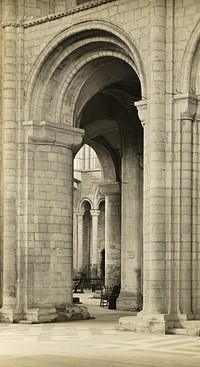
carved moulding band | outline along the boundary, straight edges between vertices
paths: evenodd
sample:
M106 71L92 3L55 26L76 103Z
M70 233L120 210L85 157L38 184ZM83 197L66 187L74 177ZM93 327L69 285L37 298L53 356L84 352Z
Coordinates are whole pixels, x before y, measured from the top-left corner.
M61 18L63 17L72 15L76 13L80 12L96 7L107 4L108 3L114 2L117 0L94 0L83 4L81 4L66 11L61 12L57 13L50 14L47 16L33 20L34 21L27 21L23 23L24 28L30 27L33 26L46 22Z
M29 121L24 123L23 121L22 126L28 129L28 133L29 137L34 143L41 144L53 145L71 148L77 147L81 144L85 131L81 129L69 126L52 123L44 121L39 122Z

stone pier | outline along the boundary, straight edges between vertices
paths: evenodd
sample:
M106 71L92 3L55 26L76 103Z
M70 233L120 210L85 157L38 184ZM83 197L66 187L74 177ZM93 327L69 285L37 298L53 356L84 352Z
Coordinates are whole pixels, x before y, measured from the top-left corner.
M105 286L113 286L121 284L121 198L120 185L118 182L110 183L100 185L100 189L101 193L105 196Z
M99 210L95 209L91 209L90 212L92 219L92 223L91 232L92 230L91 237L91 244L90 257L91 273L92 277L96 277L97 276L98 260L98 252L97 254L98 246L98 219L100 212Z

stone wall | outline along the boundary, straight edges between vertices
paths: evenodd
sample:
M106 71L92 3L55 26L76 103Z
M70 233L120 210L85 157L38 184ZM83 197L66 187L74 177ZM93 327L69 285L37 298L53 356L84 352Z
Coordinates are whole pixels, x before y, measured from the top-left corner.
M101 170L97 170L95 171L83 171L82 174L81 190L82 198L86 197L92 201L93 203L95 202L95 198L97 194L98 186L102 179L102 172Z
M149 43L149 29L148 6L148 1L144 0L136 1L119 0L121 1L113 1L107 4L97 7L92 7L81 12L81 16L82 20L87 19L93 19L98 18L116 24L127 32L137 45L138 49L143 60L147 60L149 51L148 47ZM34 19L28 23L25 23L26 30L25 33L25 52L27 77L31 67L34 63L37 57L53 36L57 34L71 25L79 22L80 16L80 11L69 14L61 18L49 19L44 21L34 22ZM167 3L168 29L169 33L167 45L169 50L172 40L170 40L170 18L174 10L175 20L174 25L176 30L175 35L174 52L175 60L175 78L178 83L180 66L184 51L192 31L199 18L198 13L198 3L195 1L185 1L175 1L174 9L172 6L173 2L169 1ZM38 17L43 16L43 12L36 6L38 13ZM145 66L146 72L148 75L148 62ZM39 2L44 6L45 2ZM36 18L37 16L32 16L32 18Z
M25 47L26 73L27 77L37 57L44 48L53 37L60 32L61 32L72 25L79 23L80 15L82 20L87 19L93 20L97 19L107 21L121 27L134 39L134 41L138 46L143 60L147 59L148 55L148 35L149 31L148 26L148 1L142 0L138 3L138 1L127 1L121 0L119 1L114 1L103 4L103 0L98 2L103 5L96 7L92 7L80 12L78 11L73 14L66 14L66 17L56 19L47 21L39 23L30 22L25 24L26 29L25 34Z

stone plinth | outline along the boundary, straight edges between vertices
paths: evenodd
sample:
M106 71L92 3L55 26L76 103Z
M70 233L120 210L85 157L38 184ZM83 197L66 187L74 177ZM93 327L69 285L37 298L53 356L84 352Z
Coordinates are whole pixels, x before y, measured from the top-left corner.
M86 307L84 306L73 305L69 304L64 307L46 308L45 307L39 308L28 309L25 315L25 321L28 323L34 323L55 322L61 322L68 321L83 320L90 319L90 315L88 312Z
M166 326L165 315L147 315L141 316L139 313L137 316L123 317L119 319L119 324L117 327L118 330L124 330L138 332L150 333L159 334L165 334L166 332Z
M142 302L139 304L137 295L127 293L127 294L123 296L120 292L120 295L117 300L116 303L116 308L117 310L126 311L140 311L142 308Z

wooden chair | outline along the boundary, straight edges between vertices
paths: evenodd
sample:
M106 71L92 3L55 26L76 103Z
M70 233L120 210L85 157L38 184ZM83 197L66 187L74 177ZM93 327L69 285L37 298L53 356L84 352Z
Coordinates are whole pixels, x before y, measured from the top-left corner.
M101 287L101 292L100 305L101 307L108 306L108 291L107 287L103 287L102 289Z

